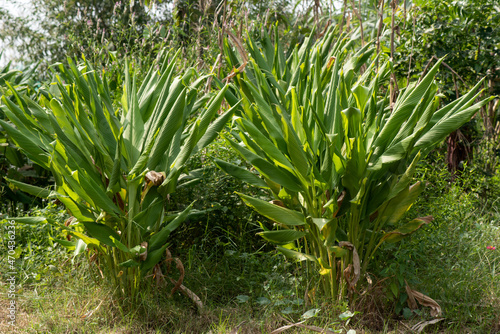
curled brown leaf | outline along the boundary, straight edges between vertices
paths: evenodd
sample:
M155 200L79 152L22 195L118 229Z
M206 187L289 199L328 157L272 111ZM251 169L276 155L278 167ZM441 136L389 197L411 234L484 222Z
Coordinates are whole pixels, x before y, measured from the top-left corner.
M152 183L152 185L158 186L162 184L165 179L166 176L164 172L149 171L146 175L145 178L145 180L147 184Z
M338 212L339 211L344 199L346 193L345 190L341 192L341 193L337 199L337 210L334 212L333 217L337 217L336 216Z
M346 241L342 241L340 242L339 243L339 247L346 248L352 251L353 255L353 261L351 269L349 269L349 273L348 276L350 277L346 277L346 280L348 280L349 287L351 290L355 290L355 287L360 277L360 261L358 253L356 249L352 243ZM350 273L353 268L353 275L352 278ZM344 271L344 275L346 275L346 271ZM347 269L348 269L350 265L346 268Z
M176 282L174 286L171 291L170 295L172 296L181 286L185 275L185 272L184 267L181 261L177 258L175 258L176 266L180 273L180 277L179 278Z
M269 201L269 203L285 208L286 208L286 207L282 201L280 200L275 200L277 199Z
M405 280L406 286L406 291L408 295L408 304L411 309L416 309L417 307L416 301L423 306L430 307L431 311L430 312L431 316L436 317L440 315L442 311L440 305L436 301L429 297L415 290L411 289Z
M139 245L146 250L139 254L139 260L141 261L145 261L147 257L148 252L147 251L148 244L147 242L143 242Z

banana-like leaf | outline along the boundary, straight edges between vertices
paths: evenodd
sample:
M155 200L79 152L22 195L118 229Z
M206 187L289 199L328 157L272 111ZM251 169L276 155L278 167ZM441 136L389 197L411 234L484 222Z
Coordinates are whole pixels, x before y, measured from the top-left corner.
M318 259L314 256L309 254L302 253L297 251L282 247L278 246L277 249L287 257L293 259L297 261L309 261L313 262L318 263Z
M324 274L336 269L327 267L326 254L340 257L344 267L344 277L349 283L349 289L354 289L352 278L359 277L360 265L364 273L376 249L378 239L385 228L396 224L419 196L423 188L420 182L410 187L417 162L450 133L473 116L489 99L477 102L480 83L463 97L439 109L438 86L433 82L443 60L439 60L419 82L403 87L394 102L390 95L394 92L389 86L393 64L381 54L373 57L375 50L370 42L357 51L351 52L356 42L341 36L335 44L331 35L315 41L312 34L299 46L292 45L286 60L279 37L274 40L274 49L265 32L260 43L247 36L249 55L244 73L233 73L235 90L226 95L232 104L242 98L240 113L234 120L233 138L227 142L258 171L275 196L276 202L300 209L296 211L240 194L244 202L256 211L290 230L266 231L260 234L271 242L282 244L304 238L308 254L281 248L286 255L304 260L311 256ZM254 174L217 161L219 166L229 174L257 185L261 183ZM363 263L356 263L335 245L343 241L347 242L363 255ZM384 240L395 240L414 228L416 223L412 223L386 236ZM325 291L337 299L336 293L343 290L335 285L341 281L324 283ZM243 63L229 50L226 59L231 67L237 68ZM324 275L324 279L333 281L341 275ZM225 49L229 49L229 43L225 41Z
M173 232L188 216L193 207L194 203L192 203L173 220L170 222L159 231L150 238L150 242L148 247L148 251L151 252L162 247L166 242L171 232Z
M387 224L391 225L399 221L404 214L411 206L416 200L420 194L423 190L423 186L420 181L418 182L408 188L404 189L397 195L389 201L386 202L383 210L382 208L379 218L383 225Z
M274 165L274 164L244 148L230 140L228 140L229 144L239 152L241 156L247 160L263 175L274 182L279 184L286 188L290 189L292 191L301 191L302 189L301 183L295 175L284 169Z
M379 243L380 244L384 242L393 243L397 242L410 235L416 231L424 225L428 224L432 221L433 217L431 216L425 216L427 217L422 217L414 219L395 230L384 234Z
M85 251L87 249L87 245L82 239L78 239L76 242L75 247L73 254L73 258L74 258Z
M152 268L159 262L160 262L162 258L165 254L165 251L168 245L164 244L163 246L158 249L156 249L152 251L148 251L147 257L145 261L140 263L140 267L141 271L143 274L150 270Z
M54 238L50 238L55 242L56 242L70 251L74 251L76 247L77 242L75 241L71 241L60 239Z
M227 111L217 118L208 128L202 137L201 137L192 153L193 154L203 149L217 137L219 133L226 125L236 109L239 107L239 102Z
M266 240L279 245L284 245L288 244L305 236L307 233L299 231L293 230L280 230L276 231L266 231L258 233L261 236Z
M258 199L239 193L237 193L247 205L251 207L255 210L260 214L274 221L276 221L286 226L300 226L306 224L304 215L302 213L292 210Z
M129 268L136 267L140 266L140 262L139 264L138 262L133 260L134 259L130 259L128 260L118 264L119 267Z
M48 198L51 194L52 193L50 190L43 188L35 186L18 181L5 177L5 180L22 191L26 192L27 193L36 197L44 198Z
M266 182L253 173L244 168L235 165L218 159L213 160L219 168L228 174L241 180L252 185L263 188L269 188Z
M106 225L94 222L84 221L83 224L90 235L104 244L111 247L116 247L114 240L118 240L121 238L116 231Z
M40 217L12 217L8 220L13 220L18 223L31 225L36 224L48 223L53 225L60 226L64 226L55 220L50 218Z
M86 207L76 202L69 197L61 195L56 196L71 213L78 221L83 222L93 222L96 218L92 212Z
M33 100L17 92L15 87L7 85L12 99L3 98L1 127L32 161L51 171L56 182L54 192L12 180L11 184L33 195L58 198L79 222L78 228L61 227L90 247L97 249L105 264L114 267L102 272L116 273L124 267L141 267L141 271L131 269L127 274L107 278L121 287L117 291L134 295L143 274L159 262L167 245L170 233L186 219L192 209L192 205L173 219L165 219L170 210L166 196L176 190L177 180L185 170L185 164L191 156L208 145L224 127L238 106L236 101L234 106L212 122L220 110L224 97L230 95L228 84L216 93L198 94L208 76L198 76L193 68L177 74L177 64L170 54L161 52L158 57L158 64L152 65L141 84L126 61L122 101L111 98L117 94L110 91L107 72L96 70L85 58L79 65L69 58L66 66L60 64L54 67L55 79L47 92L40 88L41 101ZM139 262L129 257L138 255L137 245L149 244L146 261ZM164 187L152 183L147 175L152 172L165 176ZM42 218L19 220L27 223L58 223Z

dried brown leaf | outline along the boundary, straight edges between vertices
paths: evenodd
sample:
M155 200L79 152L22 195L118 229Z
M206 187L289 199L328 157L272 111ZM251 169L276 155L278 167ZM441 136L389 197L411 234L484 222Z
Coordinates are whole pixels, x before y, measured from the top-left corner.
M411 328L412 330L418 332L416 333L421 333L427 325L429 325L437 323L445 319L446 318L438 318L428 321L422 321L416 324Z
M410 288L408 284L406 282L406 289L408 296L408 304L411 308L410 304L410 300L416 301L423 306L430 307L431 311L430 312L431 316L436 317L440 315L442 311L440 305L435 301L431 298L421 293Z
M405 287L408 296L408 300L407 301L408 305L411 310L414 310L418 308L418 306L414 297L411 289L405 279L406 286Z
M160 286L161 282L164 281L164 277L163 273L159 264L156 264L154 268L153 269L153 276L156 282L156 285L157 287Z
M171 291L171 295L172 295L179 289L182 284L185 275L185 271L182 262L177 258L175 258L176 266L180 273L180 277L179 278L175 284Z
M346 190L342 191L337 200L337 210L334 212L333 217L337 217L336 216L338 212L339 211L344 199L346 192L344 191Z
M275 199L270 201L269 202L269 203L285 208L286 208L286 207L282 201L281 200L277 200Z
M320 333L331 334L335 334L335 332L331 331L331 330L311 325L305 325L303 324L306 320L297 323L293 323L284 318L280 316L280 318L284 321L288 323L288 325L286 325L275 330L275 331L271 332L271 334L276 333L274 334L280 333L288 329L293 327L297 327L306 329Z
M77 219L73 216L72 216L66 220L64 224L66 227L72 225L74 221L75 222Z
M368 285L360 295L361 296L365 295L369 291L370 291L373 285L373 281L369 274L367 273L365 273L365 275Z
M243 63L237 69L233 69L226 78L223 79L223 81L227 82L239 73L243 71L246 66L248 62L248 58L246 52L240 39L232 34L230 31L226 31L227 34L232 43L235 45L238 52L242 58L243 59Z
M147 251L148 243L146 242L142 242L140 246L145 249L142 253L139 254L139 260L141 261L145 261L147 257L148 252Z
M80 316L80 319L88 319L100 308L104 301L105 300L101 300L101 301L96 308L92 310L87 312L84 314Z
M329 69L334 63L336 59L336 57L332 56L331 56L327 64L327 68Z
M360 277L360 261L358 253L356 249L352 243L346 241L343 241L339 242L339 247L346 248L352 251L353 255L353 260L352 267L354 270L354 275L350 281L350 273L348 274L349 278L349 279L348 283L351 290L355 290L355 287ZM346 271L344 271L344 276L346 273ZM348 270L351 271L352 269ZM347 269L350 267L346 268Z
M249 60L248 59L246 52L240 39L238 38L233 34L229 31L226 31L227 34L229 38L235 45L240 55L244 61L245 63Z
M70 225L75 221L76 221L76 218L72 216L66 220L64 224L65 226L69 226ZM72 234L67 234L66 237L67 240L70 241L71 241L72 236L70 235Z
M306 321L305 320L298 323L287 325L281 327L271 332L270 334L278 334L283 332L289 329L299 325L300 324L301 324Z
M242 65L241 65L236 69L232 68L234 69L229 73L229 75L223 79L223 82L229 82L229 80L230 80L239 73L241 73L246 66L247 65L247 61L244 61Z
M190 298L195 304L199 309L202 309L203 308L203 304L200 298L193 292L189 289L183 285L181 284L178 289L184 294ZM174 279L170 278L170 281L174 284L176 284L176 281Z
M328 20L323 30L319 35L318 38L322 38L324 36L327 31L329 26L330 26L331 22L331 20Z
M166 260L165 260L167 268L167 272L166 272L167 274L170 273L171 267L172 255L168 248L166 248Z
M164 172L161 172L159 173L155 171L150 171L146 174L145 179L146 183L151 183L156 186L158 186L162 184L165 179L166 176Z

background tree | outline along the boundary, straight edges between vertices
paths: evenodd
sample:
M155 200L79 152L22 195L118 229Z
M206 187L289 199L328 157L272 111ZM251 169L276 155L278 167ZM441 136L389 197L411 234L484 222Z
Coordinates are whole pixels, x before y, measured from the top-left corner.
M146 24L151 20L151 16L139 1L124 1L104 0L100 1L90 0L77 1L73 0L45 0L41 1L31 1L27 7L21 10L31 13L24 17L17 17L4 9L0 10L4 20L0 23L0 39L4 44L15 47L19 56L18 61L27 64L41 61L46 64L65 60L67 56L76 56L98 50L107 49L111 51L122 50L129 51L142 42L138 37L143 37Z
M399 10L398 30L400 34L400 43L396 50L397 68L401 79L421 76L438 58L446 56L442 69L437 78L441 87L441 93L445 95L447 101L453 100L482 78L486 77L484 84L485 94L496 95L500 94L500 59L499 55L500 37L500 10L495 1L484 0L474 1L470 0L446 2L434 0L416 0L408 11ZM447 157L449 170L455 172L459 167L461 161L469 161L473 153L471 144L478 135L473 121L448 138L448 152ZM480 110L481 124L485 137L495 141L498 134L494 132L498 119L498 100L494 100ZM493 144L490 149L490 154L494 154L491 150L495 148Z

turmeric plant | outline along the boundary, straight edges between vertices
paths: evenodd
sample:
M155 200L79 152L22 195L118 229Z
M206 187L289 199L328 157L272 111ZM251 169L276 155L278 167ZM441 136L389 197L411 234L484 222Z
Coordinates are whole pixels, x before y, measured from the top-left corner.
M471 118L489 99L474 103L480 95L480 82L466 95L440 109L438 88L433 79L442 60L437 62L419 82L413 82L403 89L391 105L390 100L389 78L393 64L382 55L376 55L370 43L355 53L351 40L344 35L338 36L334 28L330 28L321 39L314 41L315 31L303 43L286 54L277 33L273 41L265 32L259 41L249 37L245 40L248 54L239 47L239 53L226 41L225 47L226 59L233 69L228 78L234 79L234 89L228 90L226 98L232 106L242 99L232 132L227 141L241 157L254 166L255 173L219 160L219 167L232 175L252 184L269 190L276 200L270 202L240 194L245 203L275 223L275 228L260 233L263 238L278 245L278 249L288 257L307 262L321 275L320 287L324 293L334 299L356 292L358 284L367 271L370 261L382 243L397 242L431 221L432 217L416 217L409 221L401 221L402 217L423 190L422 183L411 184L416 165L436 144Z

